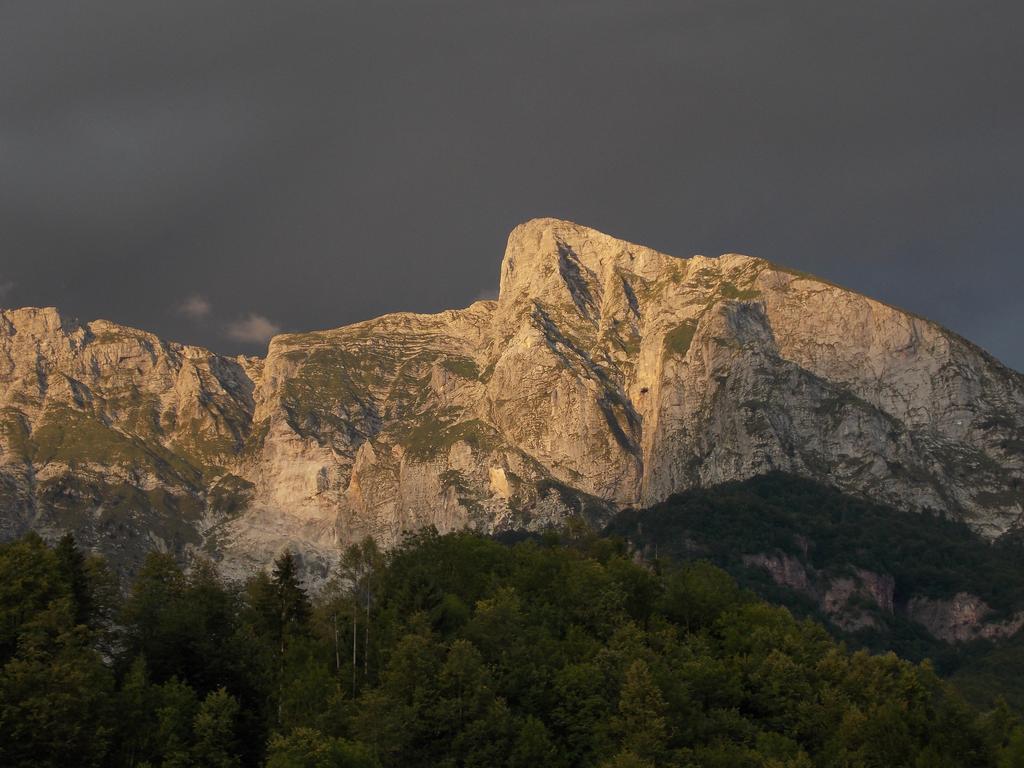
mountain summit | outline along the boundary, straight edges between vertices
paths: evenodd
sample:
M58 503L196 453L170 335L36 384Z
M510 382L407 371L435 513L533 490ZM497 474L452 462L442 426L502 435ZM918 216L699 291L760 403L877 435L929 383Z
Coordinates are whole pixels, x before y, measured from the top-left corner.
M969 342L931 322L799 272L743 255L674 258L569 222L538 218L513 229L502 264L499 299L433 315L398 313L334 330L276 336L264 358L228 358L103 321L77 325L50 308L0 312L0 533L7 538L30 528L49 533L67 529L130 568L153 545L183 554L206 550L234 573L265 563L285 545L300 550L314 569L343 543L370 534L386 545L418 527L500 529L541 527L580 513L599 522L620 508L655 503L678 491L778 470L829 481L844 490L907 508L944 513L994 538L1020 525L1024 512L1024 378Z

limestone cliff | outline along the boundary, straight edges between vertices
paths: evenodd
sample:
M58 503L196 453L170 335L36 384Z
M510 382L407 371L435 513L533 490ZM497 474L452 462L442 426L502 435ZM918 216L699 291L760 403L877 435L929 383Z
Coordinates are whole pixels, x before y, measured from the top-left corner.
M33 527L48 533L67 528L130 566L152 545L185 553L205 549L237 573L265 562L286 544L302 550L315 571L346 541L369 534L390 545L405 532L431 523L440 529L540 527L579 512L596 521L625 506L653 503L678 490L780 469L833 482L847 490L906 507L945 511L993 538L1020 524L1024 508L1024 377L936 324L811 277L748 256L674 258L568 222L541 218L513 230L501 268L499 299L433 315L396 314L335 330L275 337L265 358L228 358L102 321L79 325L46 308L0 313L0 526L5 537Z

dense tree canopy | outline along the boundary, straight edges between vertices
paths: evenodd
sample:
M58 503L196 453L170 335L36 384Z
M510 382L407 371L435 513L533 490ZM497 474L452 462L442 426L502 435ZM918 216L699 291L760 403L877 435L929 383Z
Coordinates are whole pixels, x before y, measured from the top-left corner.
M210 563L198 562L186 573L167 556L154 554L119 600L101 563L81 553L68 538L52 549L34 535L0 547L0 764L7 766L266 766L270 768L465 766L635 768L657 766L863 767L1015 766L1024 761L1024 728L1005 704L983 714L969 708L927 665L842 648L819 626L757 599L715 566L699 561L663 573L633 562L618 542L575 535L568 543L553 535L508 546L469 533L440 536L428 530L385 556L368 541L340 554L337 577L312 598L301 584L298 559L286 552L272 570L241 585L224 584Z
M680 563L702 557L722 567L742 585L774 603L786 605L797 615L814 618L851 647L880 652L891 650L909 660L931 659L942 676L952 676L976 706L991 707L999 696L1024 709L1024 632L1008 643L981 639L955 645L936 638L905 613L913 598L951 599L960 593L976 595L993 609L984 619L990 623L1008 620L1024 611L1024 534L1015 530L992 543L957 521L925 513L903 510L855 497L810 479L774 472L759 477L686 491L649 508L623 511L612 519L603 534L624 538L645 554ZM845 629L804 591L775 582L762 567L748 563L747 555L785 556L825 578L841 578L860 568L892 579L894 609L883 609L873 600L854 602L856 612L871 618L866 622L853 622L854 629Z

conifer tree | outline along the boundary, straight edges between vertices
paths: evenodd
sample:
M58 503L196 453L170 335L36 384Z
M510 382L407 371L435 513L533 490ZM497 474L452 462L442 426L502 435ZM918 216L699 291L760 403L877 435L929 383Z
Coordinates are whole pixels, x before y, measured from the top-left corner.
M277 598L279 623L282 641L288 633L305 627L310 615L310 604L308 596L298 576L298 568L295 557L290 550L285 550L275 561L272 578Z
M76 624L90 624L92 602L91 589L86 568L86 558L78 547L72 534L67 532L59 541L55 549L58 565L58 570L69 591L72 602L74 620Z

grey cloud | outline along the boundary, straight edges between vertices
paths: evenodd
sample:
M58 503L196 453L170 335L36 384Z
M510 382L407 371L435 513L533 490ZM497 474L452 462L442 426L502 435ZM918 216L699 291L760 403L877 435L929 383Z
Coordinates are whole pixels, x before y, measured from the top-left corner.
M496 282L505 236L516 223L539 214L568 218L677 255L742 251L803 269L941 321L1022 369L1024 309L1015 289L1024 279L1024 197L1024 47L1019 44L1024 5L1010 0L823 3L818 0L620 0L500 3L463 0L355 2L204 0L109 0L96 6L57 0L0 5L0 269L21 303L55 305L80 318L104 317L228 352L258 352L259 344L177 311L182 296L212 296L222 317L244 317L254 305L289 328L328 328L396 310L430 311L467 304Z

